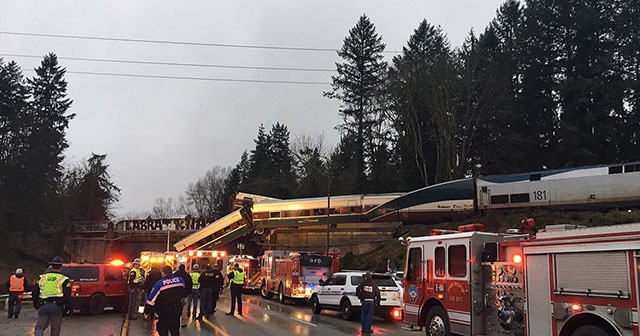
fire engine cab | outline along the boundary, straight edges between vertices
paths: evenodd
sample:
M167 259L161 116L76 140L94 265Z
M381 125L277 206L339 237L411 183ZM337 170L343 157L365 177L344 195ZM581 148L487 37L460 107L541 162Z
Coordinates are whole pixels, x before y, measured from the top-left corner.
M482 224L463 225L457 230L435 230L431 236L408 238L403 241L407 244L407 254L403 303L404 321L412 326L426 327L426 335L505 335L604 336L639 335L638 320L638 277L640 250L640 223L585 228L574 225L553 225L535 234L503 234L482 232Z
M338 253L332 253L326 254L302 252L292 252L280 250L267 250L261 258L260 265L261 272L260 293L263 298L270 299L274 294L278 294L278 301L283 304L287 298L291 299L308 300L311 296L315 287L318 285L320 280L325 280L338 270Z

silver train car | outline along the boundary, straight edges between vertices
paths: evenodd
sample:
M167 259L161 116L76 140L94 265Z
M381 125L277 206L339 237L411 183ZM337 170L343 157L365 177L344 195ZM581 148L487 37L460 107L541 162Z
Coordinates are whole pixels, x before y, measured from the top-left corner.
M566 209L580 209L625 206L640 206L640 162L629 162L631 163L591 166L550 170L526 173L505 175L480 176L475 179L477 209L481 211L496 209L501 209L535 207L548 207Z

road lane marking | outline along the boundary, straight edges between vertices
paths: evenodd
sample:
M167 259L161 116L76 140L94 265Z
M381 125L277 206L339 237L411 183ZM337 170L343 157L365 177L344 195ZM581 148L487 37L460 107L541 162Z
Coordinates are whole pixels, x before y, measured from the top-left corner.
M221 329L210 321L203 317L201 321L205 322L208 325L213 328L219 333L224 336L231 336L223 330Z
M288 317L291 319L298 322L313 326L313 327L317 327L318 326L314 324L309 322L298 319L293 317Z

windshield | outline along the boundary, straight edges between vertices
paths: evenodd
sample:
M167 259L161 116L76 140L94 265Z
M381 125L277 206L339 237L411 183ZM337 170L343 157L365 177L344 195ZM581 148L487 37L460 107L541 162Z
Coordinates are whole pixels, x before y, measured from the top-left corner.
M378 286L383 287L397 287L396 283L390 276L386 275L382 275L374 274L372 277L372 279ZM351 283L355 286L359 285L364 279L364 277L360 275L355 275L351 277Z

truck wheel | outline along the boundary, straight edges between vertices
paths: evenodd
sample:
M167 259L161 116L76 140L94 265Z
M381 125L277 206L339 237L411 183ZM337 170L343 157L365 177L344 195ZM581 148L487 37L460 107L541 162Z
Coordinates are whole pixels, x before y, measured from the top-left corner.
M92 295L89 302L89 308L88 310L91 315L94 315L103 314L106 303L106 299L104 295L98 293L93 295Z
M263 282L260 288L260 293L262 298L267 299L271 299L273 295L273 293L269 290L264 282Z
M314 295L311 299L312 310L313 314L319 314L321 313L321 309L318 298Z
M341 317L345 320L352 320L354 314L353 313L353 309L351 304L349 300L347 299L343 299L340 304L340 309Z
M446 336L450 335L449 326L449 321L446 312L442 307L438 306L433 306L430 310L427 316L426 321L426 336Z
M278 301L282 304L284 304L286 299L284 293L283 285L281 284L279 285L278 294Z
M616 333L615 335L607 333L606 331L595 325L586 325L578 328L570 335L573 336L614 336L619 335Z

